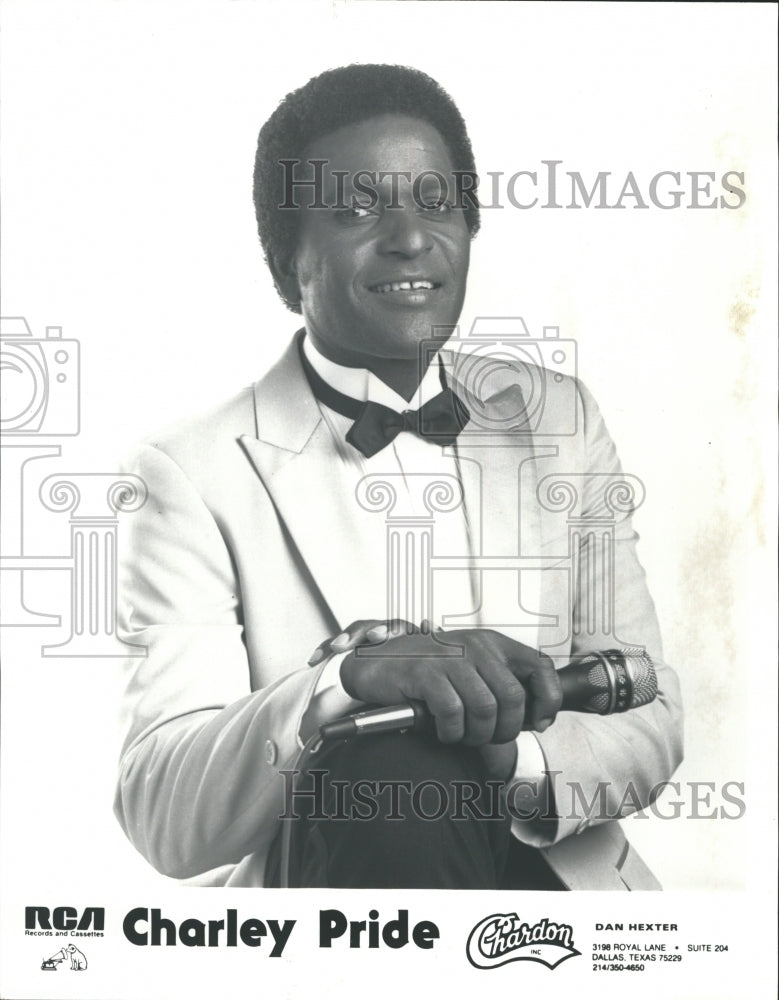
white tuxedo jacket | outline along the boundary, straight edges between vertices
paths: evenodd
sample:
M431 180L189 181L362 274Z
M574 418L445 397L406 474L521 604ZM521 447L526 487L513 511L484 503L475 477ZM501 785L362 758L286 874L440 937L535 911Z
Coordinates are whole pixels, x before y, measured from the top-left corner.
M334 459L333 440L302 372L295 343L264 378L219 409L142 447L128 469L144 478L150 494L144 508L124 519L120 536L120 635L147 648L147 657L127 659L127 686L122 705L124 740L115 809L133 845L162 873L179 878L202 876L205 884L262 885L266 857L284 807L282 769L291 767L300 746L300 723L322 669L305 666L314 647L358 618L386 617L385 516L356 503L353 474ZM554 778L558 823L542 850L568 888L657 888L657 884L612 819L646 805L681 761L681 709L677 678L663 660L655 613L635 551L629 504L615 485L622 471L595 402L579 382L535 369L535 391L541 394L522 420L500 419L527 396L527 386L495 385L494 402L479 410L457 441L462 484L476 552L481 557L479 622L553 653L562 666L570 654L628 643L646 647L658 669L659 693L654 703L619 716L562 713L539 740ZM520 556L529 567L519 574L505 563ZM483 414L499 414L488 427Z

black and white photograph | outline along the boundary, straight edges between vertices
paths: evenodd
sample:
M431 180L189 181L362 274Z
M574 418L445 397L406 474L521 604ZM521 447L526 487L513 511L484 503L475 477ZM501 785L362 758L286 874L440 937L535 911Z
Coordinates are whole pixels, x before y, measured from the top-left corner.
M575 988L590 996L725 998L774 995L776 811L776 4L462 2L454 0L3 1L2 22L2 378L0 997L15 1000L343 995Z

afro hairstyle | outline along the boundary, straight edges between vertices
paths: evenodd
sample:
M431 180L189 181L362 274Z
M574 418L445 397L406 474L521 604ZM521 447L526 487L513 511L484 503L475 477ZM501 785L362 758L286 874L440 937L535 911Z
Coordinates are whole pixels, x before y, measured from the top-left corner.
M477 180L474 156L463 118L451 97L432 77L412 67L387 64L353 64L323 72L286 96L262 127L259 135L254 170L253 195L260 242L280 296L291 311L300 313L300 303L289 298L277 281L277 268L284 269L295 254L300 213L280 208L285 198L283 160L302 160L305 150L317 139L347 125L359 123L383 114L402 114L422 120L438 130L457 169L473 175L471 192L475 192ZM464 216L471 238L475 236L480 225L479 206L474 196L463 199Z

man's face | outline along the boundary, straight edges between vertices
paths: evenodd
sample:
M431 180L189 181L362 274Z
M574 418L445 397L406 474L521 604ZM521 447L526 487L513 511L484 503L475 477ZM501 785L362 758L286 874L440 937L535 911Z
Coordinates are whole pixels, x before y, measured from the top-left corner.
M465 293L470 239L463 211L452 204L457 200L453 167L443 139L434 127L414 118L393 114L346 126L314 142L302 160L325 159L323 199L329 209L301 209L299 237L293 265L307 331L320 352L338 363L380 371L383 362L416 360L419 342L432 336L432 326L451 326L457 322ZM410 180L400 175L362 182L379 194L374 207L351 207L354 201L367 206L370 199L353 185L360 171L406 172ZM430 174L433 170L447 179L448 191L441 197L441 184ZM338 176L344 178L341 198L335 184ZM309 191L305 191L300 201L309 204Z

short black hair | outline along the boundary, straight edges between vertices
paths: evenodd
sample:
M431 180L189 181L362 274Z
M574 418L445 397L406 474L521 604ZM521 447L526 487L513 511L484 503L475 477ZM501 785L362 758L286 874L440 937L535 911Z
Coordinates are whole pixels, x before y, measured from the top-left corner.
M254 171L253 197L260 241L280 296L293 312L300 312L300 303L289 299L279 285L274 267L279 262L288 263L296 250L299 212L280 209L285 199L281 160L302 160L304 151L313 141L344 126L358 123L383 114L403 114L427 122L439 131L456 169L473 174L471 190L475 193L477 181L474 156L463 118L451 97L432 77L412 67L387 64L353 64L323 72L286 96L263 126L259 135ZM472 239L480 225L479 207L475 197L466 197L462 199L465 218Z

